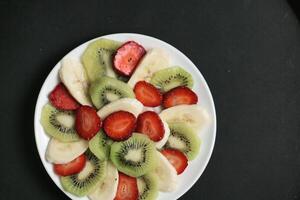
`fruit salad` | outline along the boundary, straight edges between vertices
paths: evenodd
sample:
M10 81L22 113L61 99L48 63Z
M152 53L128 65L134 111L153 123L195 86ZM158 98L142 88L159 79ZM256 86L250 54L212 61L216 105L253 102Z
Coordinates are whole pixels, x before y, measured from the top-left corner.
M199 101L200 97L193 91L193 76L182 67L170 65L169 54L160 48L146 49L140 44L134 41L121 42L102 38L90 43L79 59L74 57L65 57L61 62L61 67L59 71L60 82L49 94L49 102L43 107L40 121L45 131L50 137L45 156L47 161L53 164L53 170L60 178L61 185L65 191L80 197L85 196L92 200L154 200L158 198L160 192L172 192L177 190L179 177L187 170L200 151L201 142L199 133L208 125L210 117Z

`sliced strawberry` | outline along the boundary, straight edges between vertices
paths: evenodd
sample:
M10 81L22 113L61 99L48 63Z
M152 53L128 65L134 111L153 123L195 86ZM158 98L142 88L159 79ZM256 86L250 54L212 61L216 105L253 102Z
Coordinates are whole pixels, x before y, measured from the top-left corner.
M188 165L188 160L186 156L181 152L177 150L173 149L165 149L160 152L169 160L169 162L172 164L176 170L178 175L182 173L186 168Z
M137 183L137 179L133 177L128 176L120 172L119 173L119 179L117 191L116 195L114 199L115 200L137 200L139 195Z
M66 88L62 83L59 83L50 94L49 97L51 104L55 107L62 110L76 110L80 105L71 95Z
M103 127L106 134L112 139L118 141L124 140L128 138L132 135L133 130L135 129L136 123L136 118L132 113L124 111L118 111L111 114L105 118Z
M146 82L147 81L140 81L135 85L134 90L134 94L135 92L136 97L144 106L155 107L160 105L162 101L162 95L158 89L151 84Z
M163 95L163 106L166 108L172 107L177 105L186 104L195 104L198 102L198 98L196 94L190 89L186 87L180 86L169 91Z
M70 162L65 164L54 164L54 169L55 173L61 176L67 176L79 173L84 167L86 162L86 157L83 153L82 155L78 157Z
M143 134L147 135L150 139L156 142L161 140L164 136L165 130L164 131L164 126L162 121L157 113L152 111L147 111L145 112L144 112L138 116L137 123L136 131Z
M131 76L138 64L142 57L145 55L146 51L142 46L137 43L133 41L128 41L118 48L113 60L114 69L121 75L126 76Z
M76 115L75 126L77 133L84 139L88 140L90 139L100 130L101 126L101 120L97 113L95 109L89 106L81 106L77 111Z

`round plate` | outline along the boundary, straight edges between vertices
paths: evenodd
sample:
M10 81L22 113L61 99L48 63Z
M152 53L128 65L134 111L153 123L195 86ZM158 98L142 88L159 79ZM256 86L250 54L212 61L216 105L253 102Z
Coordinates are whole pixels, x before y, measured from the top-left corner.
M212 96L208 86L202 75L194 64L182 53L174 47L162 41L152 37L138 34L124 33L114 34L103 36L105 38L124 42L129 40L133 40L139 43L146 48L146 50L157 47L164 49L170 56L171 65L178 65L184 68L193 75L194 85L193 89L197 94L200 99L200 103L208 112L211 118L211 121L208 127L200 135L202 142L200 152L196 159L190 162L184 173L179 176L179 185L176 191L169 193L159 193L158 200L162 200L177 199L190 189L199 178L203 172L211 156L213 150L216 134L216 117L214 104ZM48 174L59 188L69 197L74 200L88 200L88 197L79 198L63 190L59 180L59 177L54 173L52 165L45 160L45 153L49 138L43 129L40 123L40 120L42 108L48 101L48 95L52 89L56 86L59 81L58 73L60 66L60 61L52 70L46 79L40 91L36 105L35 112L34 121L35 137L36 143L41 160ZM65 56L69 56L80 57L88 45L92 40L79 46ZM93 39L95 40L101 37Z

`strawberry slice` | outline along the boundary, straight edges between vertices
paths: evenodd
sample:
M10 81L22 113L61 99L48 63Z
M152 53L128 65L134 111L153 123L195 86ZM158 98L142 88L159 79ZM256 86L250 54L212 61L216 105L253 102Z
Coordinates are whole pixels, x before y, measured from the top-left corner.
M65 164L54 164L54 169L55 173L61 176L67 176L79 173L84 167L86 162L86 157L83 153L82 155L78 157L70 162Z
M113 60L114 69L115 69L118 74L125 76L131 76L137 66L137 65L143 56L145 55L146 51L142 46L137 43L133 41L128 41L118 48Z
M134 90L134 94L135 92L136 97L144 106L155 107L160 105L162 101L162 95L158 89L151 84L146 82L147 81L140 81L135 85Z
M162 121L156 112L151 111L147 111L145 112L144 112L138 116L137 123L136 131L143 134L147 135L150 139L156 142L161 140L164 136L165 130L164 131L164 126Z
M66 88L62 83L59 83L50 94L49 97L51 104L58 109L65 110L76 110L80 105L71 95Z
M118 111L111 114L105 118L103 127L106 134L112 139L116 141L120 141L124 140L128 138L132 135L133 130L135 129L136 123L136 118L132 113L124 111Z
M196 94L190 89L187 87L179 86L169 91L163 95L163 107L167 108L172 107L177 105L186 104L195 104L198 102L198 98Z
M165 149L160 152L169 160L169 162L172 164L176 170L178 175L182 173L186 168L188 165L188 160L186 156L181 152L177 150L173 149Z
M76 115L75 126L77 133L84 139L88 140L90 139L100 130L101 126L101 120L97 113L95 109L89 106L81 106L77 111Z
M120 172L119 173L119 179L117 191L116 195L114 199L115 200L138 200L139 193L138 192L137 179L133 177L128 176Z

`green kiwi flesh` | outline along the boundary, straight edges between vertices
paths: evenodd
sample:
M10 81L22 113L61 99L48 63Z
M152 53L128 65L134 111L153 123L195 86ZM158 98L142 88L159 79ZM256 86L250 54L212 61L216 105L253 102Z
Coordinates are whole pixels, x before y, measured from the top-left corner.
M79 137L75 129L75 112L73 111L65 111L59 110L54 107L50 104L46 104L42 109L41 118L41 123L46 133L51 136L63 142L71 142L78 141Z
M120 98L124 98L126 97L131 98L135 98L135 95L131 87L127 84L121 81L111 77L103 76L103 77L99 78L93 82L92 83L89 89L89 91L93 104L99 109L106 104Z
M170 130L170 135L167 142L164 147L165 148L170 148L179 150L187 156L188 160L193 160L198 155L201 143L200 139L199 138L193 129L192 129L187 125L183 123L168 123Z
M112 57L115 52L116 52L117 48L121 46L121 43L117 41L102 38L97 40L90 43L84 52L81 59L84 66L86 70L88 77L91 82L104 75L115 77L116 77L116 75L112 67Z
M93 191L104 179L106 175L106 161L102 161L100 160L94 155L89 151L88 150L85 154L87 158L87 161L85 166L83 170L79 173L74 175L66 176L60 178L61 183L64 189L72 194L81 197L86 195Z
M158 182L157 178L154 174L150 173L138 178L137 181L138 188L139 194L138 200L154 200L157 198L158 194Z
M103 160L108 160L109 156L110 149L110 145L114 142L112 140L108 138L108 136L102 131L104 130L100 130L89 142L89 148L90 150L98 159Z
M145 135L134 133L130 138L124 141L120 142L115 142L111 145L110 158L113 163L117 168L120 171L130 176L135 177L139 177L155 169L157 162L156 155L156 149L154 143Z
M193 87L193 79L190 73L178 66L173 66L175 67L166 68L158 71L154 73L152 77L150 82L161 90L161 91L166 92L174 88L179 86L183 86L191 88Z

